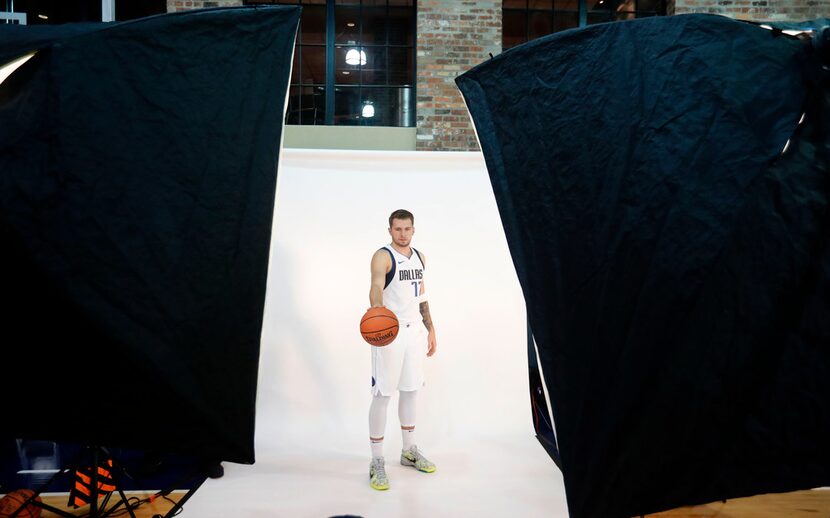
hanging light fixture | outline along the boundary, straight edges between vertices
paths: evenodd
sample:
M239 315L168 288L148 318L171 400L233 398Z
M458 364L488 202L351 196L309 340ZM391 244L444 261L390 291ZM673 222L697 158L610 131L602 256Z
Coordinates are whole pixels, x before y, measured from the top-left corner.
M365 65L367 61L367 57L365 51L361 50L353 49L349 49L346 54L345 60L347 64L355 66L360 65Z
M373 104L369 101L367 101L364 105L362 109L362 117L365 118L370 118L374 117L375 113L375 110Z

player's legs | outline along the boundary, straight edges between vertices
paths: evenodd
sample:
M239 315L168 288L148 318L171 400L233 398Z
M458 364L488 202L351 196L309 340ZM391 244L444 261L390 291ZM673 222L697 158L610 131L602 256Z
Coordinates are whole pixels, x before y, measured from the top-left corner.
M403 445L401 456L401 465L412 466L421 471L430 473L435 471L435 465L422 455L415 443L415 432L416 406L418 390L424 383L423 365L427 350L426 337L422 327L409 329L411 338L406 351L399 386L399 405L398 409L402 433Z
M385 472L385 463L383 455L383 442L387 417L388 404L391 397L378 394L373 396L372 402L370 406L369 417L370 444L372 455L369 474L370 476L370 485L375 489L384 490L389 488L388 479Z
M399 391L399 398L398 413L400 421L403 443L403 450L407 450L415 445L415 429L416 409L417 391Z
M392 398L388 396L374 395L370 406L369 417L370 444L373 458L383 457L383 443L386 425L389 400Z
M369 469L371 487L378 490L385 490L389 488L389 484L385 469L385 461L383 455L383 442L386 424L388 403L394 391L400 380L401 367L404 360L404 348L397 340L385 347L372 347L372 390L373 398L369 413L370 443L372 454L372 458Z

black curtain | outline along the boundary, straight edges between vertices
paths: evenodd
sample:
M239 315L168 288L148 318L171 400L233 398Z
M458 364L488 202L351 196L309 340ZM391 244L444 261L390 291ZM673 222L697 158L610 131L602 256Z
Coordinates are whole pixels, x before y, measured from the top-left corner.
M181 452L217 460L253 463L256 381L279 148L294 40L300 11L297 7L215 9L162 15L124 23L38 27L0 26L0 64L32 51L37 53L0 86L0 272L4 302L0 320L4 371L0 386L15 411L5 413L0 433L4 436Z
M619 22L559 33L509 50L456 79L473 117L526 303L553 409L569 508L573 517L623 517L740 496L830 485L830 238L828 167L830 107L827 78L812 42L723 17L688 15Z

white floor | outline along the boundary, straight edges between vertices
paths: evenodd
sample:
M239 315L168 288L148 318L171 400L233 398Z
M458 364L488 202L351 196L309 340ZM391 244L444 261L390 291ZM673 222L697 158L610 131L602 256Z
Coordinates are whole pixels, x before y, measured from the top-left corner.
M427 474L402 466L387 448L387 471L390 481L390 490L382 492L371 489L368 484L368 447L352 451L310 444L260 447L257 462L252 466L225 464L225 475L222 479L208 480L184 506L183 517L326 517L350 514L366 518L395 517L409 518L430 517L568 517L561 474L534 437L522 437L482 438L438 449L423 449L439 468L435 473Z

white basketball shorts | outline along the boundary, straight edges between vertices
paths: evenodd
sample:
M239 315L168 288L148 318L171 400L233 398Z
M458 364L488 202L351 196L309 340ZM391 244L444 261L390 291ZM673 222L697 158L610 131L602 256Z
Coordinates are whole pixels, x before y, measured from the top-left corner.
M424 362L428 350L427 337L427 331L421 322L401 323L398 334L395 340L387 346L380 347L372 346L372 395L392 396L396 390L407 391L419 390L424 384Z

